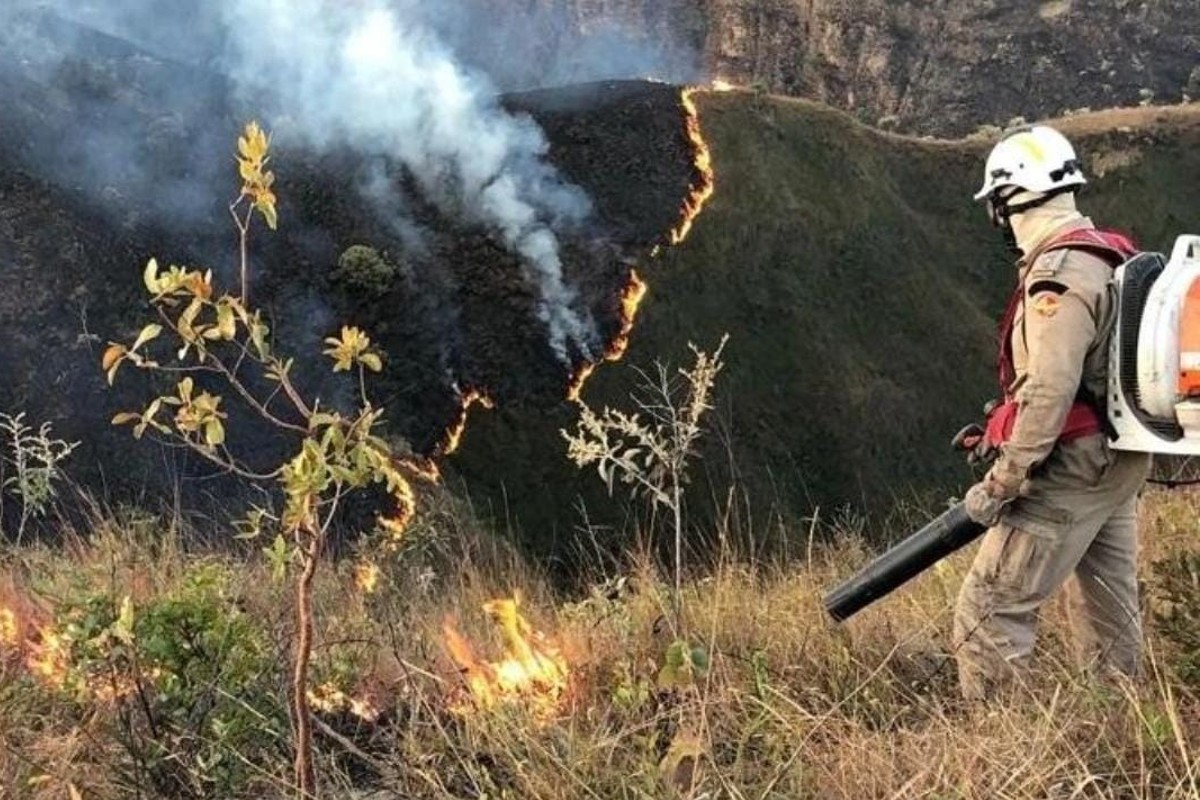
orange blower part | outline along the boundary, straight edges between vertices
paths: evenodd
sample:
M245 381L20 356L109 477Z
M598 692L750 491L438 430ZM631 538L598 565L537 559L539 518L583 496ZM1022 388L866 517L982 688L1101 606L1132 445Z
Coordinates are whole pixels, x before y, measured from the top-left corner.
M1181 398L1191 398L1200 397L1200 279L1196 279L1190 286L1184 301L1180 317L1180 368L1178 390Z

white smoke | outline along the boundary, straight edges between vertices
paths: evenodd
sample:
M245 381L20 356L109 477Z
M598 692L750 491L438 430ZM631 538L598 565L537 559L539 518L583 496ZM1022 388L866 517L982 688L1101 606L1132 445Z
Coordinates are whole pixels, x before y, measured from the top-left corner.
M398 159L433 201L499 233L507 247L521 256L540 292L538 315L548 328L551 347L565 363L572 345L590 358L597 339L593 321L576 309L577 293L564 278L558 231L586 221L591 205L583 191L567 183L547 160L547 139L532 120L505 112L485 77L468 71L427 26L412 2L330 2L326 0L227 0L220 8L232 48L226 68L242 88L261 87L289 116L276 126L283 137L297 135L317 149L349 147L363 154Z

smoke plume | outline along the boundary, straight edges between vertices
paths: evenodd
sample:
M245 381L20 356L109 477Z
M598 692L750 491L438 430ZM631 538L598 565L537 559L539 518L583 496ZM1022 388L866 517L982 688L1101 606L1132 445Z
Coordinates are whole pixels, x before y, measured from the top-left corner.
M577 292L564 275L560 237L589 223L590 203L585 193L565 180L548 161L546 137L531 119L506 113L496 98L500 89L529 83L530 75L514 72L514 63L541 63L544 79L645 76L660 59L637 48L610 29L594 41L561 33L569 25L564 11L513 11L471 0L432 4L415 0L224 0L203 4L178 0L111 2L107 0L17 1L0 12L0 40L10 59L1 69L60 74L64 64L87 71L88 59L74 52L73 38L55 35L64 52L45 53L13 34L15 16L35 8L130 41L165 58L186 63L175 85L154 87L163 96L144 99L167 110L206 101L199 75L218 73L230 80L244 107L271 110L269 123L284 144L300 144L323 153L347 149L367 158L399 161L422 193L445 212L488 229L523 262L525 275L538 289L538 316L547 328L550 346L563 362L599 356L599 338L590 315L580 307ZM136 176L145 159L144 132L122 130L118 120L76 132L77 142L54 141L55 148L71 150L71 181L92 175L98 191L117 186L168 213L180 214L189 225L209 208L203 200L223 174L210 165L213 131L196 138L196 159L178 174L162 199L145 197L146 190L164 184L162 174ZM406 207L398 189L373 178L360 187L385 219ZM538 32L551 23L559 33L558 45L574 53L543 53L531 60ZM506 20L504 29L488 36L490 51L480 50L480 21ZM408 246L420 237L409 221L397 216L392 225ZM111 92L124 91L125 75L85 75L85 79L107 81ZM495 67L506 85L498 88L481 69ZM91 36L88 47L104 47Z
M509 248L520 254L540 292L539 317L548 326L551 346L567 362L571 345L590 355L597 339L593 323L576 309L577 292L565 282L557 231L583 224L591 207L584 192L566 183L546 159L547 141L532 121L511 116L496 103L494 90L482 76L466 71L408 3L335 4L319 0L242 0L221 6L232 46L227 70L246 92L262 86L291 118L281 130L297 133L316 149L347 146L364 154L389 156L403 162L428 197L497 232Z

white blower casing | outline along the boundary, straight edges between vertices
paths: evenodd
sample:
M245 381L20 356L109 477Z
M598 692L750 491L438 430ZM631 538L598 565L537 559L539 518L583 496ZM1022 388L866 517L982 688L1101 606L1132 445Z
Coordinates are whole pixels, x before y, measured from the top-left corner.
M1183 396L1181 376L1185 370L1200 370L1200 352L1182 351L1183 327L1190 316L1184 313L1191 287L1200 279L1200 236L1179 236L1169 259L1157 253L1144 253L1115 269L1114 279L1119 303L1118 321L1111 340L1107 405L1109 420L1117 438L1110 443L1114 449L1183 456L1200 455L1200 397Z

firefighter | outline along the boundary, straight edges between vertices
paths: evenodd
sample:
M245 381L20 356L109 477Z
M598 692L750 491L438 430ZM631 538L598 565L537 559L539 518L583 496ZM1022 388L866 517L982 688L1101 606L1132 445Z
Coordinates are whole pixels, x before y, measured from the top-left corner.
M991 221L1019 254L1017 284L1001 324L999 368L1002 402L992 404L985 428L974 427L956 438L960 447L995 459L986 476L965 494L965 508L973 519L989 528L956 602L954 634L962 693L969 699L985 699L1012 682L1030 661L1039 609L1060 586L1066 586L1070 616L1082 660L1099 671L1133 676L1140 660L1141 632L1136 574L1136 502L1149 471L1149 455L1109 449L1104 408L1109 342L1117 318L1112 269L1135 253L1133 243L1119 234L1101 231L1076 209L1075 194L1086 182L1076 151L1064 136L1050 127L1036 126L1013 133L996 145L986 161L984 184L974 199L986 202Z

